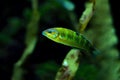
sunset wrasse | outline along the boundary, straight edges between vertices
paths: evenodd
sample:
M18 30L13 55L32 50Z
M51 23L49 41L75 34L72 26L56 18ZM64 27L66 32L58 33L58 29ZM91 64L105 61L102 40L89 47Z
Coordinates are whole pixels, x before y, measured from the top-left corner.
M100 53L99 52L96 48L95 49L91 42L87 39L81 34L76 32L69 29L64 28L60 27L56 27L54 28L50 28L43 31L42 34L43 35L48 38L58 43L60 43L71 47L80 49L81 51L85 52L86 55L91 56L89 55L95 56Z

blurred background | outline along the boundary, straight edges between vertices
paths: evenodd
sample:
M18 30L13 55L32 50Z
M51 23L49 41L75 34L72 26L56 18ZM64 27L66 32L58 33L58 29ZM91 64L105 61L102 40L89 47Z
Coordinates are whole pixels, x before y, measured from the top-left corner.
M0 11L1 9L0 16L0 80L11 80L12 77L14 72L14 64L20 59L23 54L26 47L27 42L25 41L28 41L28 45L30 40L26 40L26 33L32 33L32 30L36 30L34 35L32 36L36 36L37 40L33 50L32 52L25 61L23 65L22 64L23 67L26 71L23 77L24 77L25 80L53 80L56 74L56 73L60 66L64 58L68 52L71 48L71 47L61 45L54 42L48 39L41 34L43 30L44 30L51 27L60 26L75 30L74 29L73 25L74 27L76 25L78 20L85 8L84 6L85 0L36 0L38 4L37 7L37 14L35 14L39 16L39 19L32 19L34 9L32 0L2 0L0 3ZM114 0L109 0L109 3L113 20L113 24L115 29L116 29L116 34L118 38L119 40L120 38L119 31L120 21L119 23L120 15L119 2ZM81 67L84 67L82 73L80 71L79 74L81 74L81 77L77 77L77 75L75 80L93 80L93 78L95 75L96 70L91 66L87 67L88 66L86 63L85 65L81 65ZM85 78L87 79L83 79L86 75L85 73L90 71L88 70L92 69L93 71L93 76L88 73L86 73L90 75ZM36 20L36 25L31 28L33 29L28 29L30 23L31 24L35 21ZM120 49L120 42L118 42L117 48ZM48 77L48 79L45 78ZM88 77L89 79L86 78Z

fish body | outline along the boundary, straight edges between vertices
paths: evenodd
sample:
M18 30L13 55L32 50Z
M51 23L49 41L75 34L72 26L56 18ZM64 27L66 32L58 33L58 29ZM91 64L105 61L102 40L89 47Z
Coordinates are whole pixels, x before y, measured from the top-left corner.
M63 45L69 46L80 49L81 50L88 53L92 53L90 54L88 54L86 55L91 55L92 54L93 55L99 54L98 53L98 51L97 51L89 40L81 34L69 29L64 28L60 27L56 27L54 28L50 28L43 31L42 34L48 38L58 43L65 44Z

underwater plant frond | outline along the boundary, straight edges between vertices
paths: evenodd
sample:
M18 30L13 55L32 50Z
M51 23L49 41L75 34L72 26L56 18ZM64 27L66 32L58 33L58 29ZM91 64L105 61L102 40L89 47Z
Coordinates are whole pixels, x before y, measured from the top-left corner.
M26 30L27 28L26 32L27 30L26 35L25 39L26 38L25 40L26 48L23 53L23 54L19 60L14 64L14 69L13 73L12 80L23 80L23 76L25 72L25 69L22 68L22 66L30 54L32 54L33 51L35 47L37 40L38 26L38 22L40 18L40 16L38 11L38 7L37 3L38 5L38 0L32 0L32 2L33 14L32 14L30 22L28 24Z
M112 18L110 10L109 0L97 0L96 3L96 10L94 15L92 19L91 20L90 24L91 28L87 31L86 30L86 35L91 39L97 48L101 51L101 56L104 58L99 62L101 66L101 67L97 80L119 80L119 76L118 78L119 72L118 74L120 66L120 65L117 64L120 64L118 60L118 57L119 53L115 46L116 46L116 45L118 41L113 24Z
M80 58L81 56L82 58L81 52L80 54L80 50L76 49L71 49L66 56L63 62L61 67L57 73L56 76L55 80L72 80L73 76L74 77L77 70L79 66Z
M79 22L77 30L78 32L83 32L87 26L87 25L92 17L94 13L95 7L95 0L88 0L85 4L85 9L82 14L80 18L79 17ZM78 31L78 30L79 30L80 31Z

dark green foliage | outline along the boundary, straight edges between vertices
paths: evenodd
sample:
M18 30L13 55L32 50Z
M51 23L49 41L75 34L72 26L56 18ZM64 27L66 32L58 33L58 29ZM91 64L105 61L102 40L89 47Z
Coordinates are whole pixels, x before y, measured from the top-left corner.
M76 72L75 80L81 80L79 79L86 80L96 80L97 75L99 71L95 66L95 65L90 64L86 63L82 63L78 69L77 74Z
M50 80L54 80L54 78L56 75L57 71L59 68L59 67L56 63L52 61L48 61L48 62L36 65L35 66L35 73L40 80L47 80L45 79Z
M18 73L22 75L21 80L54 80L55 76L61 65L69 49L71 49L66 46L57 44L49 40L41 35L41 33L44 29L56 26L61 26L70 29L76 30L76 26L78 26L79 17L80 17L85 7L84 6L84 2L88 0L38 0L38 2L37 9L33 9L33 2L31 2L36 0L4 0L0 2L1 13L0 16L0 71L1 75L0 76L0 80L11 80L15 71L16 72L18 71L14 69L17 62L21 59L21 56L23 56L21 65L16 67L19 67ZM81 62L74 80L95 80L99 71L93 64L89 64L85 62L82 59L82 62ZM101 29L99 28L98 28L98 24L96 28L93 28L92 27L93 31L92 30L88 31L88 35L91 39L95 40L99 39L97 35L99 30ZM94 17L96 21L93 21L93 24L97 23L96 17ZM24 54L27 52L27 47L29 55ZM102 20L100 19L103 23L105 19L102 18ZM89 24L87 29L91 28ZM95 29L100 29L96 32ZM103 46L99 42L98 47L99 45ZM107 30L104 32L106 33L109 31ZM108 39L107 37L107 41L113 38ZM100 14L98 14L100 18L101 18ZM98 21L99 24L101 24L99 20ZM119 18L118 19L118 25L119 23ZM104 34L99 33L103 36ZM118 5L116 9L115 7L115 11L118 7ZM120 16L118 14L117 17L119 17ZM112 50L111 47L110 45L110 49ZM110 58L111 60L111 56L109 56ZM115 52L117 53L116 49ZM103 63L101 64L104 64L104 60ZM117 13L119 13L118 10ZM114 66L111 67L114 68ZM36 6L35 4L34 7ZM110 20L105 20L108 21Z

